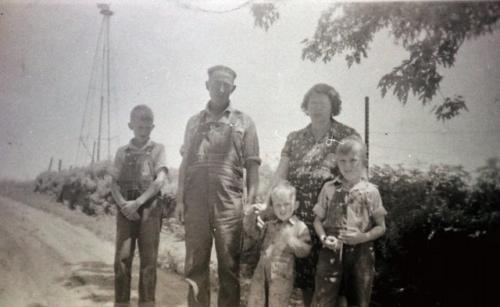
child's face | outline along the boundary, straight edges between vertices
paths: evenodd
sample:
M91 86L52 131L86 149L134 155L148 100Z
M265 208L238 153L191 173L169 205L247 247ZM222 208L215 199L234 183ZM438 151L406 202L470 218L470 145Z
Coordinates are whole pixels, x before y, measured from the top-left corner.
M356 149L352 149L349 153L345 154L337 154L337 164L340 171L345 180L349 182L354 184L360 181L363 173L363 163L362 159L360 155L360 151Z
M147 141L149 138L151 132L154 127L153 122L149 120L143 120L132 117L131 121L129 124L129 128L133 131L134 135L134 138L138 141Z
M295 201L293 196L280 193L278 194L274 194L271 196L273 205L273 209L276 217L282 221L286 221L292 217L295 209Z

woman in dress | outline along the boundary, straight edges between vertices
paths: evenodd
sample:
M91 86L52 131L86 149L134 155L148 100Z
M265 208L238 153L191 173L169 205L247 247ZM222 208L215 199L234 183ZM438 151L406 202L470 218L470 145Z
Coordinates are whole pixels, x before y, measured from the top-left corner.
M317 201L318 195L324 182L338 175L338 169L333 165L327 165L324 161L326 156L333 155L340 140L351 135L359 135L354 129L340 123L333 118L340 113L342 103L339 94L330 84L315 84L305 95L301 107L311 122L304 128L290 133L282 150L280 162L276 172L276 180L284 179L289 181L297 190L296 198L299 204L296 214L308 227L313 241L313 247L308 258L296 259L295 276L295 287L302 290L304 304L306 307L310 305L314 288L314 277L320 242L316 235L313 227L314 217L313 208Z

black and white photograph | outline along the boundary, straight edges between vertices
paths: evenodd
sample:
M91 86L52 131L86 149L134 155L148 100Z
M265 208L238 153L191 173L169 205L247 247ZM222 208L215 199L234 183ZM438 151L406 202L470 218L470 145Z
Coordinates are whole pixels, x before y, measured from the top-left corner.
M0 0L0 307L216 307L500 307L500 1L395 1L273 0Z

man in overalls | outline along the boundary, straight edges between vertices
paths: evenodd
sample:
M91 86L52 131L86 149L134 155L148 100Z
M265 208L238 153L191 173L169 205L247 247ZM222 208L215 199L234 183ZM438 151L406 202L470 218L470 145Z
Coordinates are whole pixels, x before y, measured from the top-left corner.
M205 109L192 117L188 121L181 153L183 157L179 171L179 178L176 213L176 218L185 223L186 243L185 276L191 286L188 295L188 306L210 306L210 292L209 267L212 244L214 238L217 256L219 281L218 306L223 307L239 306L240 290L238 275L242 240L242 227L244 192L244 170L246 170L247 203L254 204L258 186L258 168L260 164L258 139L255 126L251 118L242 112L232 108L229 98L236 87L233 82L237 74L228 67L219 65L208 69L208 80L205 84L211 98Z

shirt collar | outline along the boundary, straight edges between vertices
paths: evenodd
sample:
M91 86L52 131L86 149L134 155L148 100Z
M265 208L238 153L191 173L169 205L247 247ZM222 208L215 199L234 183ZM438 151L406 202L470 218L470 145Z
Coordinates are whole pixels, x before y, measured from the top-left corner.
M277 224L289 224L293 226L294 225L299 221L297 217L294 215L291 217L286 221L282 221L276 217L275 218L273 221Z
M348 191L349 192L356 190L364 190L368 185L368 181L364 179L362 179L362 180L350 188ZM344 188L343 183L342 185L342 180L340 176L339 176L334 179L333 180L336 187Z
M221 114L223 114L225 116L229 116L234 110L231 104L231 102L230 101L228 105ZM207 102L205 109L202 111L206 114L204 115L211 115L212 113L210 112L209 105L210 102L211 101Z
M148 140L144 146L140 147L140 148L136 146L132 143L132 138L129 142L129 144L127 145L129 149L140 150L144 149L152 145L153 145L153 141L150 139Z

